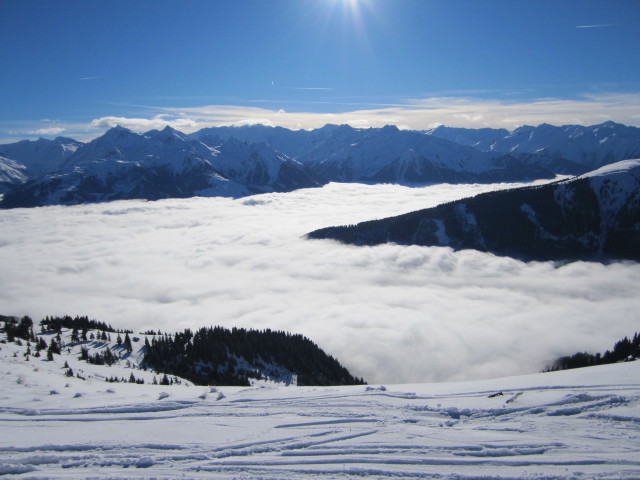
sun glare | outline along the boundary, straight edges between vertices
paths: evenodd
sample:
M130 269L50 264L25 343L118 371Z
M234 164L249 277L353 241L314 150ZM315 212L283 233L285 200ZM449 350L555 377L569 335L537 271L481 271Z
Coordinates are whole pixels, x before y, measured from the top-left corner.
M368 45L368 41L366 33L367 13L371 13L369 0L329 0L326 4L329 7L328 12L333 19L340 18L344 27L351 31L359 40L361 44Z
M362 5L366 0L330 0L331 8L339 8L344 12L355 16L359 16Z
M336 0L350 10L352 12L357 12L359 9L360 5L362 2L362 0Z

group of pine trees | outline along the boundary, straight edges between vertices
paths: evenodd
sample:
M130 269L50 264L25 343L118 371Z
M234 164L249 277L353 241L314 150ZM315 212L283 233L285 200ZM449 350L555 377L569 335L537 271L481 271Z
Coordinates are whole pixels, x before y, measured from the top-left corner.
M52 317L48 316L41 320L40 324L45 331L60 331L62 328L82 330L86 331L91 330L98 330L102 332L121 333L132 333L131 329L122 331L114 329L111 325L96 320L90 319L86 316L78 316L72 317L68 315Z
M212 327L199 329L194 333L190 329L171 335L148 331L151 341L145 340L143 365L168 374L185 378L196 384L211 385L249 385L249 378L264 378L286 372L297 377L297 385L330 385L365 384L363 379L354 377L334 358L328 355L309 339L303 336L268 329L263 331L232 328ZM47 359L51 360L66 347L62 337L62 328L71 330L71 345L95 340L107 343L111 341L111 334L115 334L117 347L106 346L103 350L92 353L83 344L80 349L80 360L93 364L111 366L119 360L118 347L131 354L133 348L130 336L131 330L117 330L105 323L92 320L85 316L72 316L46 317L40 321L40 333L53 334L48 343L42 336L35 336L32 318L26 316L21 319L0 316L9 341L27 340L27 353L31 355L31 342L35 345L34 357L39 357L41 351L46 351ZM175 382L165 374L160 381L160 385L169 385Z
M7 341L12 342L17 338L29 341L35 341L36 339L33 329L33 320L28 316L24 316L19 320L15 317L4 316L0 315L0 321L4 321L4 329L7 337Z
M146 342L144 364L159 371L164 371L187 379L196 384L213 385L249 385L249 378L260 378L269 365L276 366L296 374L298 385L330 385L365 384L364 380L353 377L336 359L328 355L310 340L303 336L268 329L263 331L234 328L230 330L219 327L202 328L194 332L189 329L171 336L167 335L154 337L151 342Z
M553 371L577 368L614 363L634 359L640 358L640 333L635 333L631 339L625 337L621 340L616 342L612 350L607 350L604 354L596 353L595 355L585 352L581 352L568 356L564 356L557 359L552 364L546 371Z
M4 330L7 337L7 341L21 344L21 340L27 341L25 357L33 356L40 357L42 351L46 351L47 359L52 360L54 354L60 354L62 341L59 336L52 338L49 344L42 338L37 338L33 329L33 320L28 316L24 316L20 319L13 317L0 315L0 321L4 322ZM33 342L34 350L31 349Z

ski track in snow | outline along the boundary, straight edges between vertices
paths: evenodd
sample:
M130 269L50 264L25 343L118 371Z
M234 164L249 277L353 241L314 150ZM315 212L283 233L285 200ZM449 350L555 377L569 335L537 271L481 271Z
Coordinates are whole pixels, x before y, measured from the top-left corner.
M218 391L186 384L172 386L109 384L90 374L86 380L64 377L61 357L52 362L12 357L13 344L2 344L3 374L0 380L0 478L225 478L297 479L312 478L356 478L499 479L640 478L640 361L561 372L472 382L383 386L321 387L287 387L268 385L249 387L218 387Z

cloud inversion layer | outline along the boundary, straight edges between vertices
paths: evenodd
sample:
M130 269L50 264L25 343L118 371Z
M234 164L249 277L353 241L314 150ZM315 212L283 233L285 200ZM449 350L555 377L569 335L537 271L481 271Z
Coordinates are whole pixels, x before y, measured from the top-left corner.
M552 263L526 263L473 251L454 252L447 248L411 247L393 245L359 248L323 241L306 241L301 235L318 228L398 214L492 189L497 185L441 185L417 189L387 185L328 184L325 188L256 196L242 199L198 198L152 202L124 201L107 204L10 210L0 212L1 313L41 317L48 314L85 314L122 328L174 330L212 325L281 329L307 335L356 374L371 382L409 382L469 379L537 371L555 356L585 349L597 351L610 347L613 341L636 330L640 301L636 288L640 281L640 265L620 263L605 265L579 262L556 268Z

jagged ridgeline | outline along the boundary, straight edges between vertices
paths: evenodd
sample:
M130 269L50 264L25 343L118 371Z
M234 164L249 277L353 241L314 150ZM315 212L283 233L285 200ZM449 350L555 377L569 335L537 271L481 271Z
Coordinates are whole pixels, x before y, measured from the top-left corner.
M640 128L606 122L595 126L555 126L520 127L512 132L502 129L465 129L442 127L427 131L400 130L394 126L361 129L343 125L329 125L310 131L260 126L206 128L188 135L168 127L140 134L118 126L86 144L64 137L0 145L0 195L0 208L33 207L47 205L67 205L127 199L187 198L195 196L236 198L267 192L288 192L302 188L318 187L331 182L349 182L415 184L526 181L563 175L577 175L621 160L640 158Z
M79 360L98 365L112 365L118 362L131 360L145 368L149 368L157 372L181 377L201 385L225 385L248 386L252 379L307 386L316 385L320 386L365 384L364 379L355 377L333 357L327 354L309 339L301 335L280 331L234 328L230 330L222 327L202 328L194 332L189 329L173 334L150 331L134 335L132 330L115 330L111 325L82 316L47 317L40 321L40 332L36 333L33 320L27 316L20 318L0 315L0 331L4 329L8 342L20 339L35 343L35 356L45 349L50 360L54 354L60 355L63 349L79 348ZM58 335L49 339L49 344L44 342L44 336Z

